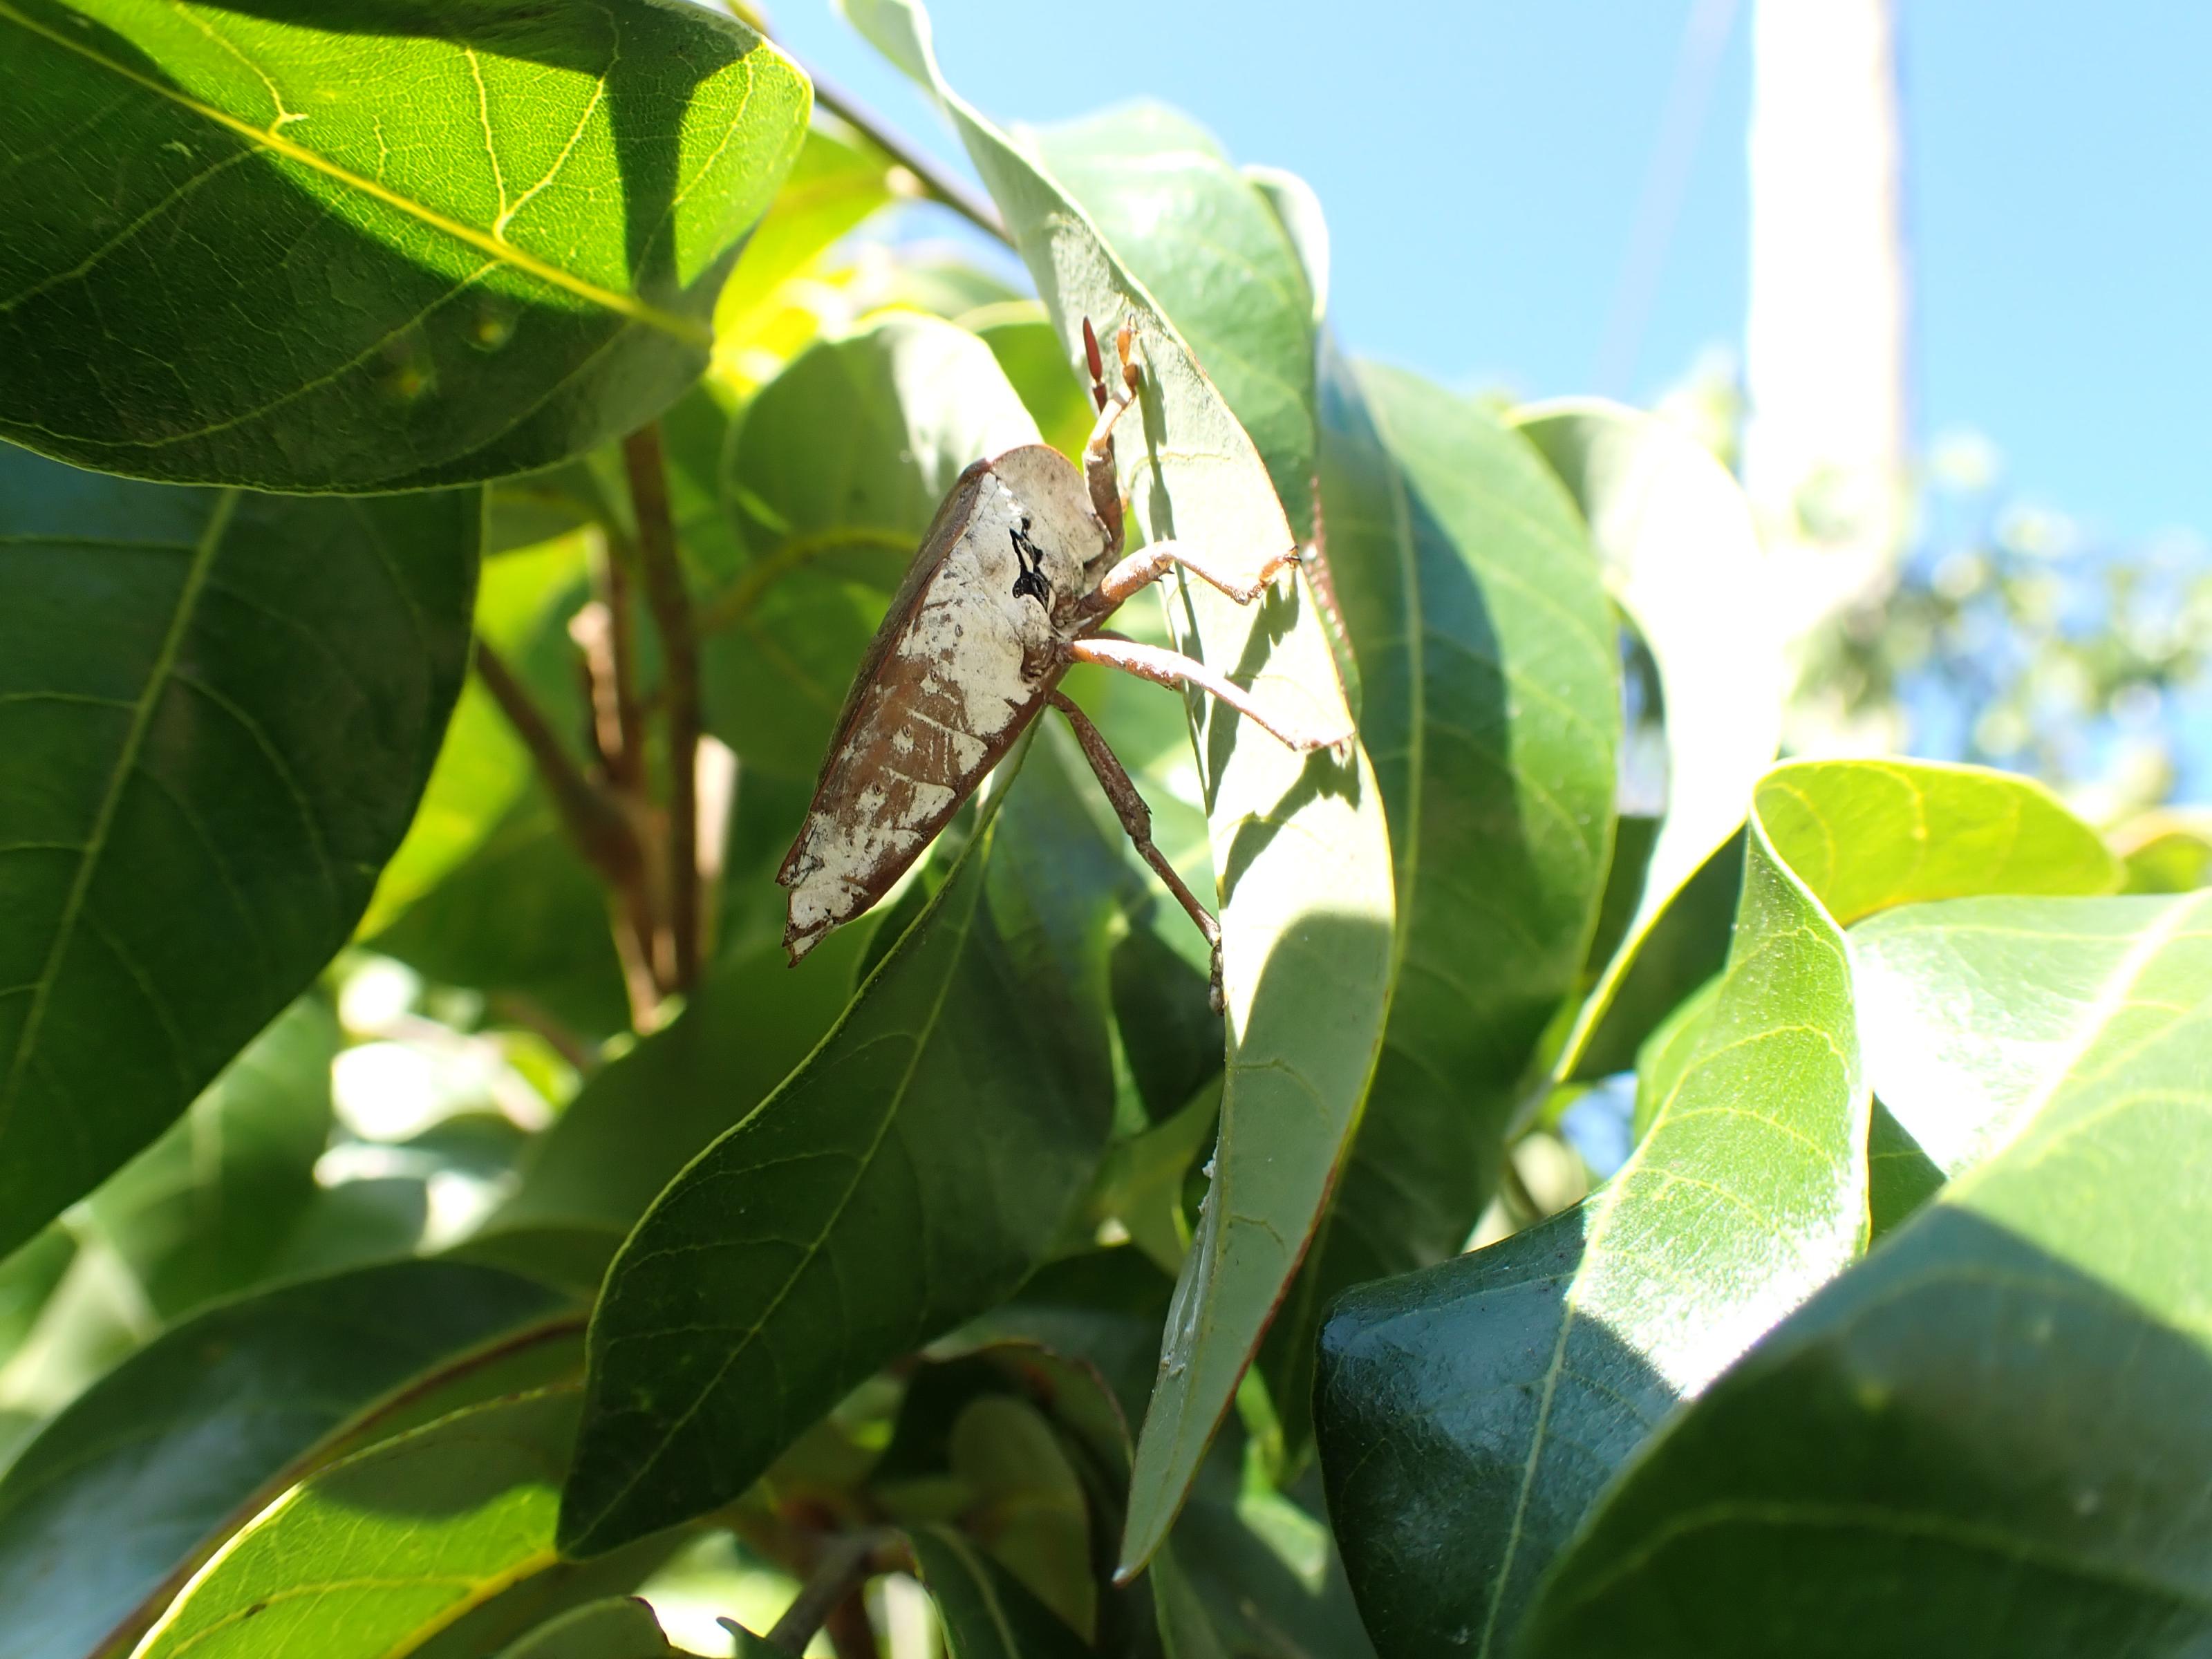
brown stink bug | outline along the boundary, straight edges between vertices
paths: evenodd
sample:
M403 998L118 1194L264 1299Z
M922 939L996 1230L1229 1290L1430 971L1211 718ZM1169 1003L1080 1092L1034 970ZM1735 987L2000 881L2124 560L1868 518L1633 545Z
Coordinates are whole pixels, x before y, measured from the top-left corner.
M1085 450L1082 475L1055 449L1028 444L968 466L944 501L861 663L842 711L806 819L776 877L789 890L786 949L794 963L830 930L872 906L924 850L1047 702L1061 709L1136 848L1215 948L1215 1000L1219 997L1219 927L1150 841L1150 811L1093 723L1057 687L1074 662L1110 665L1165 685L1193 684L1228 703L1295 750L1345 744L1351 731L1309 732L1261 709L1245 690L1196 660L1104 631L1102 624L1132 595L1178 564L1243 605L1257 599L1297 554L1282 549L1247 575L1206 551L1164 542L1123 558L1123 514L1115 478L1112 428L1139 391L1129 327L1117 332L1120 384L1109 392L1096 336L1086 318L1083 335L1099 416Z

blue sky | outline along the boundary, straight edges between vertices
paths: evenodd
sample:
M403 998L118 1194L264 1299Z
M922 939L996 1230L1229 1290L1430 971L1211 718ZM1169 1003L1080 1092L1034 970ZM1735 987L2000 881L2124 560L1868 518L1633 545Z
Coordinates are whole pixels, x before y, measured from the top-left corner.
M1335 323L1351 347L1464 386L1503 383L1529 397L1602 389L1646 400L1686 371L1702 349L1738 340L1745 299L1745 132L1751 0L1735 9L1641 328L1624 328L1623 271L1693 0L1378 0L1352 9L1300 0L937 0L932 8L946 70L972 99L999 118L1044 122L1143 94L1180 106L1212 128L1237 158L1291 167L1316 187L1333 227ZM2212 8L2142 0L2090 9L2046 0L1904 0L1900 50L1915 313L1913 395L1921 437L1971 427L1998 446L2009 492L2119 538L2212 522L2212 214L2203 71L2212 61ZM787 45L938 155L957 153L930 110L817 0L781 0L772 18Z

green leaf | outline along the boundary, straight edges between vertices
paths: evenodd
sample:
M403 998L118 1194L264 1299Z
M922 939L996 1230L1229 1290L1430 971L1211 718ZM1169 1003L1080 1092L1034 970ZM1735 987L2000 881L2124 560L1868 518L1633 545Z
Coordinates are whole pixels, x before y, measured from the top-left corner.
M1251 1449L1237 1432L1228 1431L1217 1443L1172 1534L1173 1576L1184 1581L1227 1653L1261 1659L1371 1659L1374 1653L1321 1514L1318 1492L1301 1496L1269 1488L1251 1478Z
M1337 595L1363 670L1362 738L1374 761L1390 829L1398 916L1391 1010L1369 1099L1336 1198L1286 1311L1271 1335L1267 1381L1294 1450L1308 1434L1315 1334L1325 1307L1349 1285L1435 1264L1459 1253L1496 1186L1506 1125L1547 1028L1578 982L1607 876L1620 720L1614 626L1586 533L1565 494L1528 442L1465 401L1401 371L1352 368L1329 349L1323 365L1323 507Z
M341 1043L335 1017L322 998L311 994L296 1002L227 1067L178 1123L97 1189L89 1200L92 1221L129 1265L153 1311L167 1322L220 1295L244 1288L266 1272L317 1192L313 1169L328 1140L331 1121L330 1067Z
M78 471L0 447L0 563L9 602L0 609L0 1250L10 1249L153 1139L346 940L420 795L462 677L481 508L475 490L348 502L149 486Z
M2154 810L2118 828L2112 837L2123 852L2128 873L2125 891L2143 893L2188 892L2206 885L2212 872L2212 820L2197 812Z
M482 1659L503 1649L573 1611L614 1598L630 1598L696 1540L694 1534L679 1528L587 1562L556 1561L477 1605L410 1651L410 1659ZM647 1650L652 1659L684 1659L679 1650L672 1656L659 1650ZM572 1372L562 1382L581 1376L580 1362ZM624 1650L617 1659L646 1659Z
M43 1309L63 1280L81 1246L68 1227L55 1223L0 1262L0 1363L11 1357L34 1329ZM0 1443L0 1462L7 1455L4 1443Z
M2193 914L2190 908L2137 902L2057 905L1994 897L1908 907L1875 917L1852 931L1854 974L1869 1079L1899 1129L1946 1177L1957 1177L2012 1140L2044 1110L2053 1091L2076 1085L2102 1045L2123 1042L2132 1023L2162 1030L2172 1011L2159 1006L2158 975L2179 971L2190 958L2172 938ZM2185 981L2169 999L2185 1006L2196 994Z
M866 933L854 927L832 935L794 969L773 941L725 962L693 992L681 1017L599 1071L532 1148L515 1194L484 1226L484 1236L550 1229L592 1233L611 1254L658 1195L696 1155L754 1109L806 1057L847 1005L853 964Z
M1047 1418L1026 1402L1003 1397L987 1397L972 1401L951 1425L948 1450L951 1474L973 1496L962 1522L998 1563L1066 1626L1088 1640L1097 1632L1098 1589L1091 1573L1091 1538L1083 1486Z
M1110 1147L1090 1197L1088 1219L1095 1224L1110 1218L1121 1224L1133 1243L1152 1261L1170 1273L1179 1271L1188 1247L1182 1200L1189 1171L1217 1139L1220 1086L1209 1083L1196 1092L1186 1106L1145 1130L1116 1140Z
M1101 1599L1098 1651L1146 1650L1133 1626L1156 1624L1166 1653L1200 1659L1250 1655L1255 1659L1355 1659L1371 1652L1312 1499L1272 1490L1255 1478L1240 1425L1232 1417L1213 1444L1170 1537L1137 1581ZM1118 1247L1063 1259L1038 1272L1014 1298L932 1348L932 1354L969 1356L922 1371L910 1388L899 1434L909 1435L919 1395L963 1372L969 1391L923 1407L941 1443L957 1403L996 1381L998 1389L1037 1403L1059 1426L1094 1496L1095 1524L1117 1525L1126 1501L1131 1454L1126 1413L1143 1407L1172 1289L1170 1280L1134 1250ZM896 1438L883 1463L902 1455L909 1472L927 1459Z
M969 463L1038 439L1035 425L988 348L959 327L916 313L884 314L845 339L816 344L761 391L732 432L722 484L748 557L735 580L701 606L708 703L715 732L750 764L808 780L817 773L853 672L946 491Z
M989 347L1005 374L1035 420L1042 440L1079 463L1096 415L1084 384L1072 373L1054 327L1036 301L1024 301L968 313L961 321Z
M1178 330L1258 451L1299 539L1310 538L1316 468L1315 299L1297 247L1267 196L1230 161L1212 134L1179 111L1155 102L1138 101L1036 132L1036 154L1051 177L1086 214L1099 236Z
M502 1650L500 1659L670 1659L673 1653L648 1604L633 1597L617 1597L591 1602L558 1617Z
M490 836L506 813L530 788L534 777L529 755L478 677L471 674L464 685L415 817L400 846L386 865L358 931L362 938L376 934L455 869ZM477 637L510 657L525 650L546 625L549 611L585 579L581 540L569 538L484 561L476 599L473 627Z
M19 159L0 187L9 235L0 254L0 357L12 367L0 434L76 463L147 477L289 489L368 491L479 479L547 465L642 425L673 400L705 366L712 308L735 251L799 149L811 93L799 70L740 23L667 0L606 0L590 8L519 9L501 0L393 0L373 8L224 7L202 0L152 9L127 0L7 0L0 10L0 152ZM87 342L114 343L88 371Z
M1662 1103L1670 1097L1703 1043L1703 1023L1723 982L1719 973L1683 999L1652 1032L1638 1052L1632 1143L1642 1140Z
M503 1272L456 1263L407 1261L290 1286L217 1307L171 1329L96 1383L46 1427L0 1481L0 1659L70 1659L100 1650L112 1627L125 1649L216 1541L227 1519L255 1512L296 1475L298 1462L343 1426L392 1416L389 1397L432 1368L477 1350L481 1361L538 1341L559 1301L542 1285Z
M1972 890L2057 892L2108 889L2117 872L2096 836L2039 787L2001 774L1901 763L1805 763L1775 768L1758 788L1730 959L1644 1138L1614 1179L1580 1206L1480 1252L1346 1296L1324 1327L1316 1409L1331 1513L1368 1626L1382 1655L1504 1652L1542 1573L1615 1472L1678 1401L1698 1393L1765 1332L1861 1253L1867 1224L1868 1109L1844 927L1877 909Z
M606 890L569 839L544 792L533 783L478 846L386 927L365 941L369 949L403 961L431 981L524 1000L591 1042L629 1029L630 1011L608 923Z
M1316 332L1322 329L1328 314L1331 252L1329 234L1318 195L1304 179L1282 168L1248 163L1241 172L1267 203L1293 246L1311 299L1310 325Z
M1593 1081L1634 1067L1638 1052L1685 999L1718 974L1726 963L1743 881L1747 835L1740 825L1648 924L1613 980L1604 1006L1581 1037L1571 1067L1559 1067L1568 1082Z
M1840 761L1796 763L1774 768L1754 796L1757 811L1800 876L1842 927L1899 905L1984 894L2087 895L2112 891L2124 872L2100 838L2039 782L1986 769L1900 761Z
M379 1659L404 1654L495 1594L555 1561L552 1530L580 1395L573 1386L471 1407L328 1466L286 1492L240 1531L158 1620L137 1652L145 1659L176 1659L179 1656L277 1656L311 1650L326 1659Z
M1899 1045L1928 1044L1940 1074L1969 1091L1949 1123L1966 1167L1924 1211L1771 1334L1663 1434L1608 1499L1543 1590L1522 1651L1541 1656L1627 1647L1642 1655L2003 1655L2029 1659L2096 1653L2196 1653L2212 1642L2212 1521L2205 1471L2212 1466L2212 1235L2203 1206L2212 1186L2212 1115L2207 1115L2207 1013L2212 1013L2212 900L2182 898L1967 899L1899 910L1856 933L1883 957L1881 974L1915 986L1924 1006Z
M1780 738L1784 675L1779 626L1770 614L1765 557L1742 489L1703 446L1675 422L1598 399L1540 404L1518 412L1514 422L1550 464L1577 501L1604 568L1607 588L1636 625L1659 672L1668 734L1667 809L1635 912L1554 1067L1559 1077L1573 1076L1580 1048L1608 1005L1645 933L1674 896L1743 821L1755 783L1773 759Z
M723 337L741 336L747 323L778 288L815 258L900 197L895 184L896 162L879 146L834 116L817 109L795 160L776 191L768 212L744 242L742 254L717 300L714 314L719 355Z
M1229 1054L1214 1174L1168 1328L1154 1399L1139 1439L1121 1566L1133 1573L1161 1541L1301 1257L1356 1121L1382 1024L1392 915L1387 832L1371 769L1361 754L1342 765L1326 754L1295 757L1262 734L1242 742L1235 714L1201 705L1192 708L1222 908ZM954 93L936 70L925 14L910 0L842 0L846 13L900 67L934 90L1006 220L1073 364L1080 362L1080 323L1134 325L1144 374L1142 430L1116 440L1125 488L1148 540L1177 539L1256 564L1295 544L1261 455L1162 308L1055 179ZM1304 576L1247 610L1194 583L1170 597L1170 624L1185 651L1250 681L1256 695L1326 726L1347 720L1328 634Z
M952 1659L1082 1659L1091 1650L1006 1568L951 1528L933 1527L915 1529L908 1534L924 1583L939 1606Z
M1089 819L1063 745L1036 745L999 814L971 840L947 880L812 1055L756 1110L694 1160L647 1214L615 1261L591 1329L591 1392L561 1528L565 1550L592 1553L731 1501L838 1397L879 1366L1001 1300L1038 1261L1094 1170L1109 1128L1112 1097L1103 1026L1104 937L1121 861Z

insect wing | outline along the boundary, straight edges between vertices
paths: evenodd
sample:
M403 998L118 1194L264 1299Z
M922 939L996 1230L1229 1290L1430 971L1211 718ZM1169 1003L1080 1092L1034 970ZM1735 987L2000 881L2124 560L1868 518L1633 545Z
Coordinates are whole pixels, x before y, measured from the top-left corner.
M938 516L855 678L805 825L777 877L791 891L786 945L794 962L828 931L874 904L929 844L1042 707L1055 659L1047 603L1024 594L1035 574L1022 552L1032 514L988 462L963 472Z

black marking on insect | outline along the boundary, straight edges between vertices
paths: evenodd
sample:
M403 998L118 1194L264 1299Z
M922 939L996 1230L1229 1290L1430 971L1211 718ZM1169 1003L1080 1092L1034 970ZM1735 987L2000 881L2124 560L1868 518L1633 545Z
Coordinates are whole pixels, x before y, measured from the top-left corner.
M1014 582L1012 591L1013 597L1033 597L1049 612L1051 606L1051 586L1043 571L1044 556L1026 534L1031 525L1031 519L1025 514L1021 524L1010 529L1010 539L1021 569Z
M1073 663L1100 662L1169 686L1194 685L1227 703L1295 750L1348 744L1351 729L1314 730L1261 708L1243 689L1197 660L1103 631L1105 620L1133 593L1178 566L1244 605L1257 599L1297 556L1294 547L1270 555L1255 572L1237 569L1214 553L1164 542L1123 556L1123 511L1115 477L1113 427L1138 398L1140 380L1127 325L1116 332L1120 384L1109 390L1096 337L1087 318L1082 330L1097 416L1080 471L1046 445L1025 445L969 465L948 492L860 666L839 719L808 815L776 878L789 891L786 948L794 963L831 929L866 910L909 867L1048 702L1063 711L1136 848L1214 947L1214 1006L1220 1007L1219 926L1151 842L1149 810L1100 733L1057 686Z

